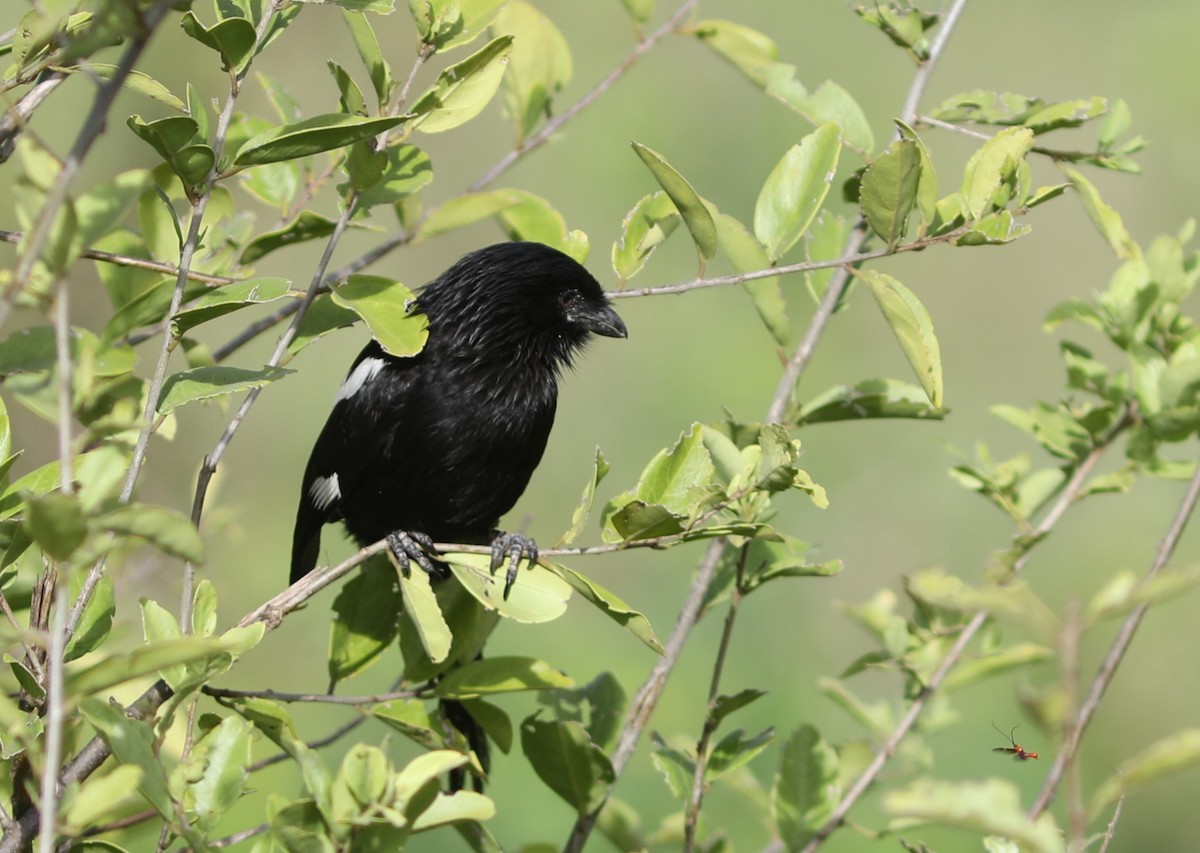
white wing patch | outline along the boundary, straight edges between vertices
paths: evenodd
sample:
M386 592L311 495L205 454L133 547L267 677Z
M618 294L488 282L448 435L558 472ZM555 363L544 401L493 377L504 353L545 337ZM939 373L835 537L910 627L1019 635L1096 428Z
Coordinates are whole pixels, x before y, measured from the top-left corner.
M378 358L367 358L360 362L346 379L335 397L335 403L353 396L385 366L385 360Z
M309 489L309 496L315 509L321 512L341 497L338 475L334 473L327 477L319 477L315 479Z

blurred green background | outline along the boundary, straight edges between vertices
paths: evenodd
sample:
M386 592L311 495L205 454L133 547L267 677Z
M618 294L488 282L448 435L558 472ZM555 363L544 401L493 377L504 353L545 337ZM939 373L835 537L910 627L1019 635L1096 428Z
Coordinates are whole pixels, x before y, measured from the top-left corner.
M772 692L735 720L749 731L813 723L833 742L862 734L814 685L873 646L835 606L899 588L901 576L934 564L973 581L1011 532L999 514L944 473L982 439L998 458L1032 447L987 410L996 402L1025 406L1061 393L1058 336L1043 333L1041 319L1058 301L1104 288L1116 262L1072 196L1033 211L1033 234L1008 247L925 251L876 264L917 292L931 313L941 344L950 416L943 422L885 422L804 429L805 467L829 491L830 507L822 513L798 496L784 498L779 525L846 563L838 578L780 582L744 603L722 691L762 686ZM924 99L926 110L955 92L984 88L1059 99L1097 95L1125 98L1134 113L1134 131L1149 137L1141 176L1088 172L1144 244L1200 212L1195 136L1200 94L1194 45L1200 14L1195 1L969 3ZM601 499L631 486L648 458L696 420L761 418L776 385L780 363L744 292L726 288L619 302L629 341L599 340L564 384L557 424L544 461L509 521L549 544L566 527L598 445L612 464ZM778 158L810 128L695 40L676 36L659 45L551 144L518 164L499 182L541 193L592 240L590 268L609 288L617 285L607 258L625 212L656 184L627 145L633 139L658 150L719 208L749 222L759 187ZM203 574L216 584L228 623L283 588L299 475L342 376L366 335L357 327L321 341L292 364L300 373L267 389L232 445L211 493L205 527L211 553ZM1194 596L1151 612L1089 734L1080 757L1086 793L1140 747L1200 720L1200 623ZM765 31L808 87L833 78L857 96L882 141L912 79L913 63L841 2L701 2L699 17L729 18ZM1117 569L1145 570L1182 494L1182 483L1145 481L1129 496L1094 499L1073 510L1027 566L1027 578L1055 607L1086 598ZM1001 744L990 721L1006 729L1021 721L1019 689L1057 677L1049 665L966 689L953 696L961 721L931 737L934 775L951 780L1002 775L1032 798L1047 764L1009 763L989 750ZM583 683L609 669L633 692L655 662L649 650L584 604L575 603L564 618L546 626L500 626L488 653L539 654ZM832 324L801 387L801 397L875 376L910 377L901 352L869 296L857 291ZM337 95L324 60L359 67L337 8L312 6L255 66L288 85L310 115L335 110ZM223 681L227 687L324 690L330 591L275 631ZM646 613L665 639L704 546L583 559L575 565ZM1200 850L1200 772L1194 770L1139 791L1128 800L1112 850ZM561 110L591 89L631 48L634 35L620 2L539 1L573 46L575 77L556 103ZM508 850L536 840L563 842L573 815L518 759L500 762L489 791L500 808L490 827ZM510 149L512 132L496 101L467 131L417 138L435 164L427 206L454 195ZM214 406L186 411L174 442L155 441L140 490L144 498L187 509L200 460L219 435L229 414ZM699 732L719 625L710 617L695 631L650 728L694 740ZM500 239L496 226L484 224L396 253L370 269L419 286L469 249ZM148 162L148 150L121 125L129 113L160 117L159 105L128 93L120 98L79 185ZM179 93L189 80L211 98L225 97L219 69L178 62L198 55L171 24L154 38L142 68ZM137 632L135 599L148 595L174 608L179 584L174 569L149 556L117 579L128 633ZM733 786L716 786L705 803L707 827L725 829L742 850L758 849L769 837ZM633 760L617 790L652 827L676 806L644 751ZM73 138L91 87L73 80L35 118L33 128L63 152ZM695 274L695 254L681 228L635 281L638 286L684 281ZM945 193L954 186L974 143L933 129L924 131ZM401 76L413 56L414 37L403 9L377 25L391 66ZM306 284L319 251L316 243L270 255L257 270ZM30 447L20 472L53 456L51 432L24 412L14 412L16 444ZM108 310L94 273L81 267L75 322L96 328ZM295 708L306 737L317 737L348 718L345 710ZM341 690L361 694L387 689L400 660L396 654ZM942 851L980 849L970 835L935 831L915 834ZM798 331L813 309L800 277L784 280ZM868 699L896 696L896 679L864 674L853 685ZM374 245L382 234L356 232L342 242L333 268ZM1089 679L1113 632L1104 629L1088 637L1082 670ZM253 797L229 817L229 832L262 821L261 797ZM876 848L848 829L825 845L830 852ZM266 336L235 361L256 367L268 357L274 338ZM876 800L869 797L850 815L857 824L881 826ZM1056 746L1028 724L1018 740L1048 757ZM278 768L255 779L259 792L295 783ZM240 107L268 116L259 87L250 84ZM501 700L517 721L535 706L531 697ZM219 344L247 321L241 313L207 337ZM324 548L332 561L351 550L331 529ZM1196 531L1182 542L1175 563L1196 560ZM768 783L775 753L769 750L750 769ZM1034 161L1035 184L1058 181L1050 164ZM1085 145L1086 132L1060 134L1056 146ZM413 849L458 849L446 834ZM1108 356L1099 341L1071 328L1066 334ZM10 27L22 9L0 11L0 30ZM0 171L0 197L9 192L12 169ZM331 213L333 198L320 196L312 208ZM842 172L857 165L845 151Z

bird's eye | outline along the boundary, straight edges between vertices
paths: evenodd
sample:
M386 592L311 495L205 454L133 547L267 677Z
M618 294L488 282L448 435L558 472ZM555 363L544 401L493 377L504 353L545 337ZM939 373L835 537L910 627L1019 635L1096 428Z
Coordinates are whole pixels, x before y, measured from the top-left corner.
M573 291L564 291L559 297L561 307L565 310L572 308L578 301L578 294Z

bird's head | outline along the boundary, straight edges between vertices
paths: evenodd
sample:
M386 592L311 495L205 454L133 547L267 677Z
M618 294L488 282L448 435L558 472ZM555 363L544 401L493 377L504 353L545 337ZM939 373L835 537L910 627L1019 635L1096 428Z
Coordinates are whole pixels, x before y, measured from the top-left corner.
M555 369L568 364L593 334L627 338L626 326L611 306L599 283L584 267L562 252L539 243L511 242L493 245L468 254L422 290L416 305L429 319L432 343L466 357L489 360L534 361Z

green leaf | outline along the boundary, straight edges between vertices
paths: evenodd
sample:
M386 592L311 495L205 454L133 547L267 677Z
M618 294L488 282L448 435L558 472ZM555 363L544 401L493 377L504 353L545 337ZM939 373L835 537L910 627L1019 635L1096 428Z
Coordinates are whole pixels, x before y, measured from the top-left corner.
M315 116L305 120L275 127L248 140L238 150L234 160L234 165L245 167L299 159L319 153L344 147L376 136L402 123L408 117L398 116L364 117L336 113Z
M511 190L513 194L522 199L518 203L506 206L496 214L496 218L507 236L512 240L538 242L566 253L582 264L586 261L588 247L586 235L579 231L568 231L564 217L545 199L530 192ZM582 247L582 256L577 252Z
M418 567L407 572L398 571L403 606L416 629L424 649L431 661L436 664L446 660L451 649L452 637L450 629L440 609L428 575Z
M331 626L328 659L329 680L336 682L355 676L375 662L382 653L392 645L397 633L396 615L401 606L396 586L395 572L387 560L369 560L360 572L350 579L339 592L333 604L334 620Z
M768 693L764 690L751 688L740 691L736 694L731 695L723 694L718 696L714 702L708 716L716 728L729 715L761 698Z
M653 252L676 228L682 219L675 205L664 191L658 191L640 199L622 221L621 236L614 242L612 252L612 264L615 272L622 281L627 281L640 271Z
M246 245L239 258L240 264L249 265L275 250L299 243L326 237L333 233L337 225L336 221L309 211L302 211L296 218L284 227L258 235ZM224 287L233 287L237 285L227 285ZM286 281L282 279L274 279L278 281Z
M805 846L830 816L840 797L838 757L814 726L802 725L793 731L782 746L778 765L771 788L771 812L775 828L788 850L797 850Z
M0 519L9 518L21 510L25 506L26 492L36 497L57 489L60 481L60 464L58 460L54 460L11 483L0 495Z
M559 567L565 578L585 599L618 624L627 629L656 653L663 654L664 649L646 616L628 605L621 599L592 580L573 570L565 567Z
M723 58L732 64L758 85L765 86L770 72L777 65L779 58L778 48L773 40L761 32L741 24L722 19L706 19L682 28L681 32L692 35L707 44Z
M759 194L754 213L754 232L773 262L781 258L806 231L823 203L835 174L841 145L841 136L838 124L830 123L821 126L788 151L770 173Z
M573 514L571 527L560 536L554 547L559 548L574 542L582 532L587 520L594 502L596 489L611 468L599 448L597 448L594 463L592 475L584 487L580 502Z
M153 730L149 723L126 717L120 706L115 706L99 699L87 699L80 705L83 715L110 748L121 766L136 766L141 772L138 784L138 790L156 811L170 822L175 822L174 806L168 791L168 784L163 765L156 754Z
M187 516L169 508L140 504L131 504L116 508L98 517L95 522L99 528L116 534L139 537L146 540L164 553L198 564L204 562L204 548L199 534L195 526Z
M359 319L357 314L351 310L343 308L335 303L331 294L327 293L317 296L310 305L302 320L294 338L288 348L289 354L294 355L311 343L335 330L353 325Z
M518 148L542 119L550 113L552 100L571 79L573 68L569 46L562 34L550 19L533 5L522 0L511 0L501 8L493 25L493 31L513 36L513 44L504 81L506 110L514 122Z
M1141 248L1130 236L1119 213L1103 201L1097 188L1081 173L1069 167L1064 167L1064 172L1083 204L1084 210L1118 257L1122 259L1140 259L1142 255Z
M365 321L376 341L391 355L402 357L411 356L421 351L428 336L428 321L424 314L409 313L414 295L405 285L386 277L359 274L350 276L333 290L332 298L336 304L353 311Z
M479 699L463 700L461 704L480 725L488 736L504 754L508 754L511 749L513 737L512 722L507 713L495 705Z
M113 655L90 666L71 672L67 678L68 689L73 696L96 694L126 682L153 674L179 664L192 664L227 655L227 648L221 641L210 638L185 637L177 640L165 640L141 647L127 654Z
M603 671L585 686L575 688L546 691L539 695L538 701L552 711L556 719L568 722L577 722L583 725L592 743L604 750L611 749L620 730L627 703L625 692L614 675Z
M678 533L685 529L685 522L703 511L711 498L715 469L710 455L704 444L702 424L695 424L672 448L661 451L653 457L644 470L635 489L613 499L605 508L602 530L606 541L630 541Z
M440 51L468 43L481 34L504 4L505 0L409 0L409 6L419 34L423 42L433 45Z
M717 234L712 215L691 184L656 152L640 143L632 142L633 148L674 204L690 233L703 260L707 261L715 254L717 247Z
M892 277L872 269L860 271L860 276L867 282L927 395L934 408L941 408L943 400L943 383L940 350L930 317L918 298L905 286Z
M416 699L395 700L373 706L370 710L370 714L427 749L438 749L446 746L445 738L436 728L438 724L432 721L424 701Z
M962 209L969 219L977 219L992 210L994 197L1005 181L1010 180L1033 146L1034 141L1033 132L1026 128L1009 128L999 132L976 151L967 162L959 195Z
M368 73L377 98L377 104L381 106L388 101L393 83L390 68L383 56L379 43L368 18L364 14L343 9L343 19L349 30L359 55Z
M474 118L485 108L496 92L504 75L513 40L511 36L501 36L492 40L477 52L443 71L432 86L412 106L413 126L427 133L435 133L452 129Z
M901 139L895 142L868 166L860 184L860 202L863 213L872 229L887 245L889 251L894 251L900 240L904 235L909 214L915 206L922 169L921 151L916 142Z
M1001 210L982 217L973 223L970 228L955 240L955 245L968 246L991 245L1000 245L1009 243L1031 232L1031 226L1016 222L1010 210Z
M222 59L224 70L240 73L252 58L256 43L255 26L248 20L238 17L225 18L210 28L205 28L198 20L191 11L186 11L180 22L184 32L192 38L219 53Z
M745 765L764 751L774 739L774 727L769 727L755 736L747 738L743 730L739 729L730 732L713 747L705 774L705 780L712 781L722 775Z
M905 788L891 791L884 796L884 810L897 817L913 818L1011 839L1038 853L1062 853L1065 849L1062 833L1048 812L1035 821L1028 820L1021 807L1018 787L1013 783L998 779L979 781L961 780L950 782L922 779Z
M447 673L434 687L435 694L441 698L454 699L468 699L497 693L570 687L575 683L571 678L542 661L533 658L509 656L480 659L456 668Z
M1183 771L1200 764L1200 729L1193 728L1180 731L1154 742L1120 764L1114 774L1107 779L1093 795L1089 808L1090 820L1097 820L1114 803L1129 791Z
M92 594L84 608L75 631L68 638L64 653L64 660L69 662L99 648L107 638L110 632L116 608L114 586L111 578L107 573L102 575L93 589ZM83 572L73 572L69 577L71 607L75 606L86 577Z
M459 582L474 598L488 610L521 623L538 623L552 621L564 613L571 594L571 587L556 570L523 560L518 564L517 575L506 599L503 594L508 562L494 573L490 566L490 554L475 554L451 552L440 556Z
M429 156L418 147L406 143L388 147L382 171L373 183L358 193L358 210L365 210L381 204L394 204L402 201L432 180L433 174ZM339 191L345 193L347 185L339 185Z
M610 786L615 780L615 772L608 758L600 748L593 744L583 726L577 722L543 721L531 716L521 724L522 748L540 779L583 817L601 805Z
M742 223L729 215L718 213L715 220L721 250L738 272L749 272L762 270L770 266L769 260L761 245ZM742 286L750 296L760 318L776 342L782 347L787 346L791 336L791 325L787 313L787 305L778 277L773 276L744 282Z
M804 402L789 419L795 426L848 420L883 418L943 419L947 409L932 406L926 393L921 388L898 380L886 379L870 379L851 386L841 385L830 389Z
M130 801L137 793L143 771L137 765L121 765L106 774L93 776L77 788L72 797L69 786L62 803L66 815L60 814L60 832L72 835L82 834L93 827L114 820L116 815L139 806ZM125 851L115 845L111 847L91 847L72 844L72 848L81 850L98 849Z
M111 181L94 187L74 201L77 219L78 237L82 247L91 247L96 241L119 226L132 203L146 188L150 179L150 172L142 168L118 173Z
M147 123L142 120L140 116L135 114L128 118L126 124L138 137L152 146L168 164L172 163L177 152L196 139L199 127L195 119L187 116L172 116Z
M818 126L831 122L839 124L846 145L865 157L873 150L875 142L870 124L863 109L849 92L832 80L823 81L811 95L796 77L796 67L780 63L770 70L765 85L766 92Z
M288 369L266 366L257 370L222 366L206 366L192 369L173 374L166 379L157 409L160 415L166 415L183 405L202 400L210 399L264 386L294 372Z
M496 808L493 801L482 794L464 790L450 794L439 792L431 805L420 814L413 822L413 830L417 832L450 824L466 824L472 827L472 833L481 834L486 831L477 822L488 820L495 816ZM499 850L498 844L494 849Z
M186 761L178 767L173 775L179 779L177 795L188 812L194 816L200 829L207 832L213 829L221 816L237 803L242 796L249 776L248 769L251 758L251 741L254 730L250 723L239 716L230 716L223 719L219 725L209 730L194 746Z
M1023 643L958 663L944 682L944 689L951 690L965 686L1036 663L1052 659L1054 655L1053 649L1032 643Z
M38 496L32 496L28 499L24 523L26 529L34 541L51 559L62 560L69 558L84 541L87 535L87 521L77 497L54 492Z
M522 197L518 191L503 189L455 196L430 212L421 224L414 237L414 241L421 240L462 227L492 216L509 207L521 203Z
M676 798L686 800L690 795L695 776L695 757L691 752L686 753L667 744L658 732L653 732L651 760L655 767L661 772L668 787Z
M250 305L269 303L289 294L289 281L281 278L257 278L234 284L223 285L212 289L173 316L171 321L173 337L180 338L197 326ZM247 263L243 254L241 263Z

